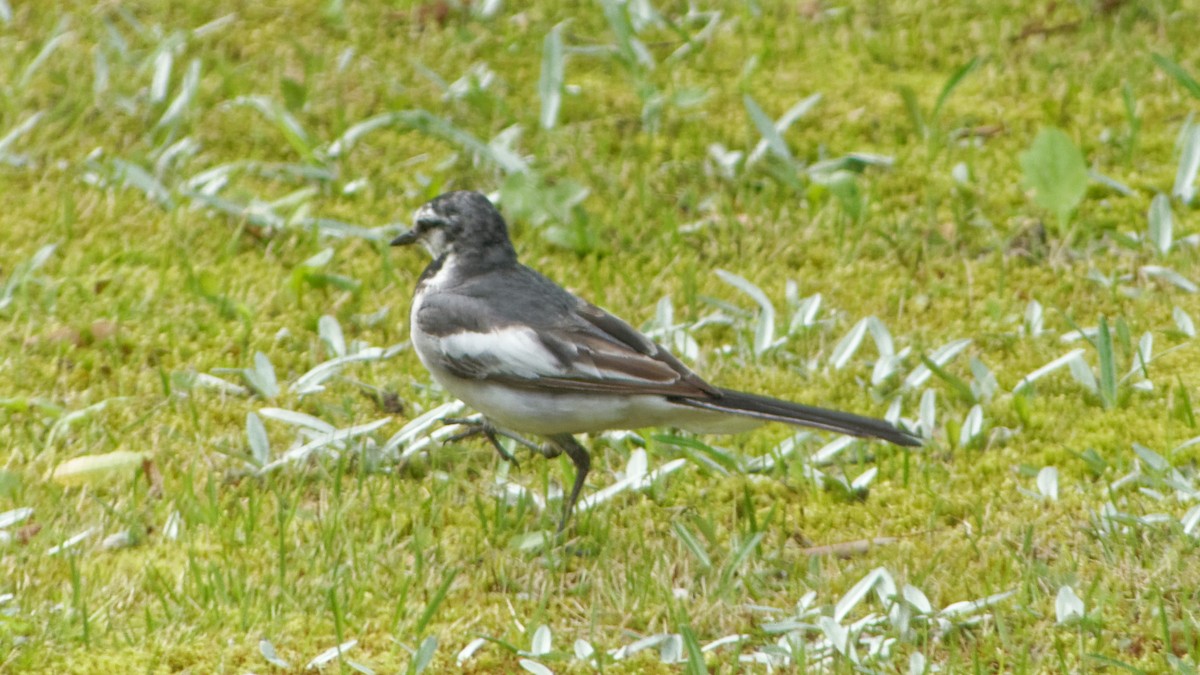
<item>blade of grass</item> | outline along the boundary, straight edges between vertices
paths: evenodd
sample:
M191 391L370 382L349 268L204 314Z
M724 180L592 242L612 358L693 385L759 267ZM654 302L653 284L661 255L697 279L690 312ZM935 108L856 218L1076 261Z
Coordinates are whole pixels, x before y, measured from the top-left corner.
M9 147L18 139L33 129L44 115L44 111L39 111L29 116L14 127L0 139L0 160L8 153Z
M970 403L977 403L976 397L969 384L960 378L949 372L944 368L929 358L923 355L921 358L922 363L931 371L950 386L950 387L963 402Z
M1107 410L1115 407L1117 400L1117 379L1112 337L1106 318L1101 316L1096 339L1100 373L1099 384L1099 392L1103 405Z
M702 568L709 569L712 565L711 558L703 544L687 526L679 520L672 521L672 529L676 536L695 557Z
M460 570L457 568L451 568L446 574L442 582L435 592L418 621L415 627L414 634L419 635L423 634L426 628L435 615L438 609L444 600L452 583L457 577Z
M1174 79L1190 94L1195 98L1200 99L1200 82L1198 82L1178 64L1164 55L1157 53L1152 53L1152 60L1166 73Z
M16 91L23 91L36 73L42 66L66 40L73 36L73 32L66 29L70 24L70 15L63 15L55 28L53 36L46 41L42 48L25 69L17 83Z
M981 64L981 58L976 56L958 69L946 82L940 92L930 116L933 121L937 120L944 105L952 93L962 82L971 73Z
M687 655L687 663L685 671L688 675L706 675L708 672L705 659L696 636L692 628L688 625L681 625L679 629L685 648Z
M722 593L727 592L734 576L756 549L765 535L765 532L757 532L745 541L726 565L722 571L718 587Z
M927 135L928 131L926 123L915 91L909 86L901 85L898 90L916 134L924 139Z

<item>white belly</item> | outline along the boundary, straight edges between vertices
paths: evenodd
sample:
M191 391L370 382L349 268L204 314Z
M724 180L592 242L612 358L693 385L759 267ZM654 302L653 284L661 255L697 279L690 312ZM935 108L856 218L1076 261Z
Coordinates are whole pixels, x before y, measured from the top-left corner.
M664 426L676 427L699 433L731 434L743 432L760 426L762 421L739 415L687 407L671 403L661 395L620 395L603 393L543 392L480 380L460 378L437 366L435 358L427 358L423 351L430 346L414 331L414 346L419 358L432 375L446 390L499 425L514 431L543 435L589 433L612 429L635 429Z
M445 373L432 373L443 387L500 426L519 432L543 435L589 433L612 429L636 429L649 427L672 426L700 433L739 433L761 425L762 421L742 416L680 406L659 395L644 395L636 396L564 392L544 393L483 381L467 380Z

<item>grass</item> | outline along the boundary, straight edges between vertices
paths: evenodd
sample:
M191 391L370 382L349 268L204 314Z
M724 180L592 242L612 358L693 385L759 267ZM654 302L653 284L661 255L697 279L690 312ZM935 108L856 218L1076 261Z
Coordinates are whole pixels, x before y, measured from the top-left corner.
M513 671L813 669L1194 672L1200 645L1195 421L1197 217L1189 152L1200 153L1191 29L1200 17L1189 3L828 3L729 3L717 13L688 12L684 3L371 3L298 3L284 10L233 3L0 3L0 560L0 670L19 672L290 672L313 666L342 672ZM581 515L566 546L546 546L571 463L525 456L510 468L482 443L425 444L438 427L409 421L447 401L405 346L409 296L425 259L384 245L425 199L459 187L498 193L525 262L650 331L720 384L874 415L892 409L930 441L921 451L834 441L773 426L735 438L683 438L657 429L595 438L589 493L669 467L648 486L619 490ZM1076 149L1090 170L1084 193L1060 182L1079 179Z

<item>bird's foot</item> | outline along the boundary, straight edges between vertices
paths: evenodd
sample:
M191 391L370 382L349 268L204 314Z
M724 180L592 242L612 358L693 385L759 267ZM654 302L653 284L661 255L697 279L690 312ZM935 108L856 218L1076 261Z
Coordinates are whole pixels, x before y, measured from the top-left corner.
M519 435L497 427L485 418L448 418L441 419L444 424L456 424L465 427L463 431L454 434L448 437L444 442L455 442L475 436L482 435L491 443L503 459L514 464L518 464L517 460L499 441L498 436L508 438L533 451L546 456L546 449L539 445Z

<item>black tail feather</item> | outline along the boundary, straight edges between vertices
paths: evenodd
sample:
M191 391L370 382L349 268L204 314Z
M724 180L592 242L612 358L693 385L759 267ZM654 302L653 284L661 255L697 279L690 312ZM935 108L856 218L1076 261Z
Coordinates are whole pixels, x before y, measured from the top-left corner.
M712 399L672 398L675 402L693 407L729 412L760 419L816 428L859 437L878 438L900 446L918 446L922 444L922 440L886 421L834 410L805 405L733 390L719 389L721 397Z

